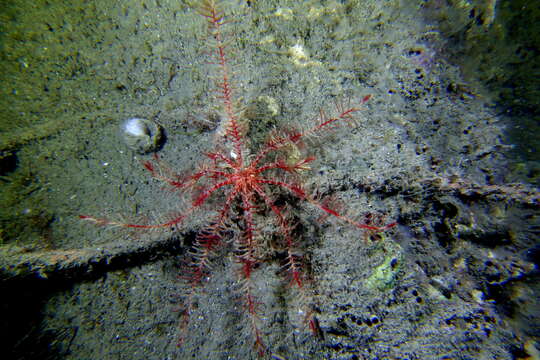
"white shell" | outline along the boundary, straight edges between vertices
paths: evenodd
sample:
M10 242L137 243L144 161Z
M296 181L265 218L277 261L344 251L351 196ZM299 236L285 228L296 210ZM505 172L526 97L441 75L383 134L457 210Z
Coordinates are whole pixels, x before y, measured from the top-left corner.
M122 126L125 133L130 136L143 136L147 135L147 132L146 125L143 120L144 119L135 118L131 118L124 122Z
M142 154L154 151L159 147L162 136L162 130L160 126L154 122L146 119L138 118L130 118L122 123L121 128L122 137L127 146L134 151Z

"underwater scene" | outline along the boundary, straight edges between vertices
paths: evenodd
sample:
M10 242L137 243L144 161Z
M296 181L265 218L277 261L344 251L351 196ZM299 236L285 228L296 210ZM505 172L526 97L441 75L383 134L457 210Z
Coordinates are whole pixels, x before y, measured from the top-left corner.
M540 2L520 0L75 0L3 0L0 5L0 268L2 360L100 359L155 360L197 359L236 360L262 359L285 360L540 360L540 156Z

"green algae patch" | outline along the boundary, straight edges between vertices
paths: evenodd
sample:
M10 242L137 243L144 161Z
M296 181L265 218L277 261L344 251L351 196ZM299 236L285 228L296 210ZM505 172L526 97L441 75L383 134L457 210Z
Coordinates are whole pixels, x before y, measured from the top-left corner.
M397 283L402 262L401 255L401 250L399 246L391 241L384 241L384 247L387 252L383 262L373 270L372 274L366 279L366 286L371 289L376 289L380 291L388 290L394 287Z

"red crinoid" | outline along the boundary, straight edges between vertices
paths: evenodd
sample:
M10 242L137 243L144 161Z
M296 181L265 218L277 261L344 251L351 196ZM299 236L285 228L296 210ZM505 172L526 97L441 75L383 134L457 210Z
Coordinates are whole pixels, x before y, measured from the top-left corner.
M193 195L190 205L171 220L156 224L121 223L106 219L83 216L79 218L103 225L140 229L155 229L176 227L201 208L211 197L221 199L222 205L215 210L215 215L208 226L197 234L191 253L189 279L191 290L183 316L182 327L185 333L192 308L192 296L208 274L211 257L224 243L224 237L231 233L236 234L232 240L235 261L238 265L244 309L248 315L256 349L261 355L266 352L259 326L259 307L253 293L252 274L260 262L261 235L256 220L262 209L266 209L275 222L286 253L283 269L293 286L304 292L306 278L302 269L302 259L299 249L299 240L293 232L295 226L284 206L276 204L277 194L288 193L299 201L304 201L320 209L325 215L334 217L359 229L380 233L396 224L377 226L361 223L343 214L327 202L315 198L300 183L300 173L309 170L309 165L315 158L311 156L293 160L287 154L291 149L298 148L305 139L354 120L353 116L361 109L357 106L351 107L337 106L335 115L329 117L322 110L316 123L308 129L276 132L260 148L256 154L249 155L245 137L245 130L236 108L230 79L231 73L226 53L226 44L223 37L224 16L213 0L205 0L199 8L199 13L207 19L215 63L219 69L217 88L223 109L224 123L218 151L206 153L207 162L190 176L178 176L165 167L156 155L154 162L147 161L143 166L155 177L175 189ZM306 320L314 333L318 334L320 329L310 310L306 309ZM359 106L369 100L369 95L359 101Z

